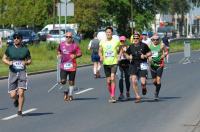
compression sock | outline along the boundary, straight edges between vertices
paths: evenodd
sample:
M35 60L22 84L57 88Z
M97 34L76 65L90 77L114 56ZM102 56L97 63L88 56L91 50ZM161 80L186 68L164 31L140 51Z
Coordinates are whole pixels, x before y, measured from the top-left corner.
M158 95L161 87L161 84L157 84L156 88L156 92Z
M111 97L114 97L115 95L115 90L116 88L115 83L111 83Z
M74 87L75 86L69 86L69 96L72 96L73 95Z

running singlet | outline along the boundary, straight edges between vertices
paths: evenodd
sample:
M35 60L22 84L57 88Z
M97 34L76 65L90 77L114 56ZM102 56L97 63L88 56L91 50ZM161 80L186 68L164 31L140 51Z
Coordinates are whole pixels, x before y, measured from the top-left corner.
M69 71L76 71L77 66L76 59L71 59L70 55L71 56L73 54L77 55L81 55L81 51L79 47L76 43L74 43L67 45L66 42L61 42L61 43L58 48L59 53L60 51L61 57L61 62L60 67L62 70Z
M152 54L152 59L151 66L156 67L163 66L165 66L161 64L164 64L164 60L162 59L161 58L162 55L161 44L157 45L151 44L150 47Z
M113 65L118 63L118 56L117 51L120 44L120 42L118 40L114 39L110 40L102 40L100 43L100 47L102 47L103 57L103 64L106 65Z

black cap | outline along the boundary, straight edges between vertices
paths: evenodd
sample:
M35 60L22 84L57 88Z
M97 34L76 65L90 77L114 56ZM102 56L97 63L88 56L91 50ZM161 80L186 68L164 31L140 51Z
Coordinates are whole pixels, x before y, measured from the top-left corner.
M14 38L18 37L22 39L23 38L21 34L17 32L16 31L13 35L13 39Z

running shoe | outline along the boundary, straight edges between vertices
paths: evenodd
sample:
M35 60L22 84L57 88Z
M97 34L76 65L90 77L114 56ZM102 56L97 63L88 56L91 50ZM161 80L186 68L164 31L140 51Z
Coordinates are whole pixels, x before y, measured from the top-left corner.
M19 116L23 116L22 111L18 111L17 114Z
M147 91L147 89L146 88L142 88L142 94L145 95L146 95Z
M68 96L68 101L72 101L73 100L73 96Z
M110 103L116 103L117 99L116 101L115 97L110 97L109 102Z
M136 98L135 101L135 103L140 103L141 102L141 98Z
M131 99L130 98L130 93L128 92L127 91L126 96L127 100Z
M124 98L124 94L123 96L122 92L118 98L118 100L123 100Z
M68 92L64 92L64 101L67 101L68 99Z
M159 99L158 93L155 93L154 96L154 100L156 101L160 100Z

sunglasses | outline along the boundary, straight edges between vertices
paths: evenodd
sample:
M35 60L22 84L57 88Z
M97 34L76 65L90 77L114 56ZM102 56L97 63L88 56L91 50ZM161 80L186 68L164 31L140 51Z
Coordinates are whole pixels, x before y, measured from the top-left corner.
M159 41L159 39L152 39L152 41Z
M66 36L66 38L72 38L72 36Z
M138 38L132 38L135 39L140 39Z
M22 39L19 37L15 37L12 39Z

